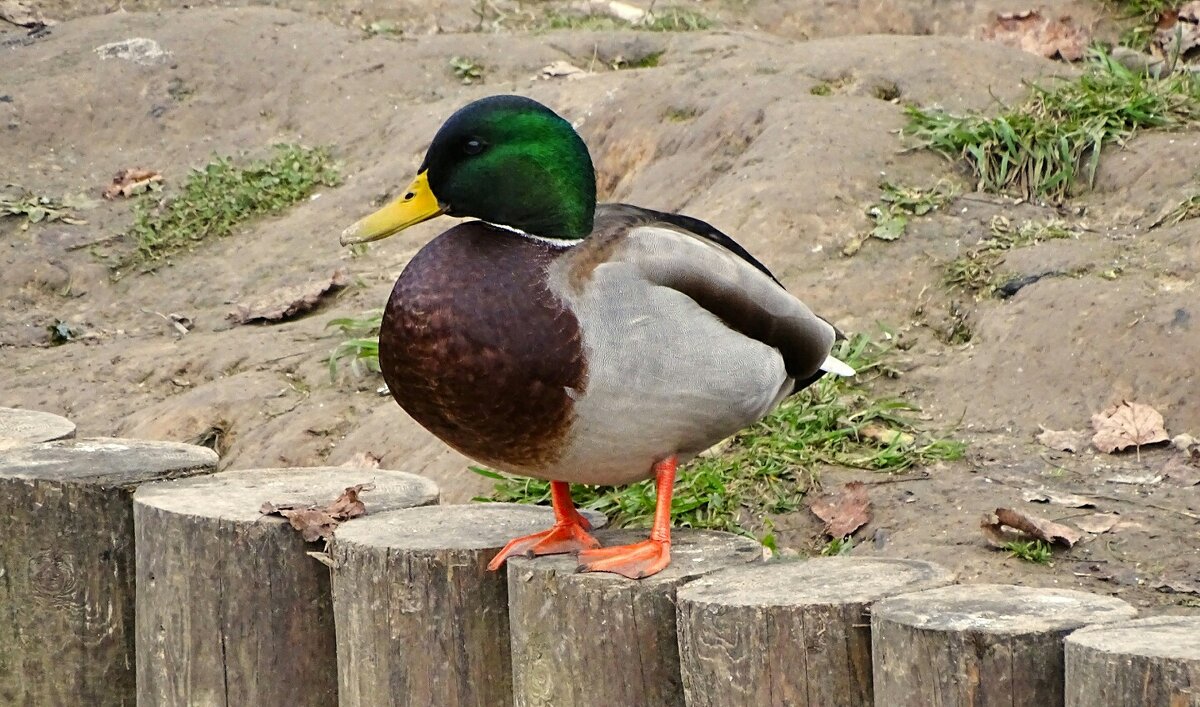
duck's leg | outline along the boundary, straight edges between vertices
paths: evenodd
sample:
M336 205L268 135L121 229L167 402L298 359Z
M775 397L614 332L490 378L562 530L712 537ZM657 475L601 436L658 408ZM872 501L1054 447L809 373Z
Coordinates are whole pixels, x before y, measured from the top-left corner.
M577 511L571 498L568 482L551 481L551 497L556 523L548 530L517 538L509 542L489 563L488 569L494 571L500 568L509 556L529 556L569 553L599 547L599 542L588 533L592 527L585 517Z
M579 555L579 572L599 571L615 573L634 579L639 579L658 573L670 563L670 517L673 487L678 459L673 455L653 466L656 476L656 505L654 519L649 540L634 544L582 551Z

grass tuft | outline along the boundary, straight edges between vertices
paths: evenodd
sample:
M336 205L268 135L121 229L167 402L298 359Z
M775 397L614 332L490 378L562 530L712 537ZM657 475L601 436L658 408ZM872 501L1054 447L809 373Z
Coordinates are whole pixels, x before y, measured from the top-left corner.
M997 216L992 219L990 227L990 237L979 242L966 253L946 265L943 280L948 287L968 292L976 298L993 294L997 285L997 270L1004 260L1004 254L1012 249L1029 246L1051 240L1077 237L1078 233L1063 222L1055 220L1043 221L1026 221L1014 227L1006 217Z
M339 343L331 353L328 359L330 378L335 381L338 373L343 367L348 368L352 375L361 376L368 372L373 373L380 373L378 357L378 337L383 314L382 310L357 318L339 318L331 320L326 324L326 328L335 328L339 333L347 338Z
M1042 540L1026 541L1013 540L1005 544L1003 548L1009 552L1015 558L1036 564L1049 564L1052 558L1052 547Z
M1181 73L1157 80L1126 68L1108 55L1097 53L1082 76L1050 86L1032 86L1033 93L1025 102L993 118L980 115L957 116L937 110L909 106L906 133L925 146L953 160L965 160L978 180L978 189L991 192L1017 191L1026 196L1062 201L1081 175L1089 186L1093 183L1103 147L1123 144L1139 129L1177 127L1200 119L1200 78Z
M117 263L116 268L135 266L151 268L166 257L191 248L208 238L221 238L232 234L237 226L256 216L278 213L307 197L319 186L334 186L341 182L327 147L310 148L291 144L276 145L270 158L238 164L228 157L218 157L204 167L192 171L175 195L156 203L138 202L135 206L135 221L125 235L137 245L135 251Z
M799 510L819 466L827 464L896 473L915 465L962 458L964 444L920 433L909 416L916 408L903 400L873 397L865 388L866 381L893 373L886 363L893 349L861 335L840 343L836 355L860 373L852 379L829 376L787 401L768 417L687 464L678 474L672 504L673 522L679 526L715 529L751 534L767 515ZM653 479L623 487L571 486L577 504L606 514L613 526L648 526L654 513L655 497ZM472 469L498 483L487 500L549 504L549 483L541 480L509 477L486 469ZM890 436L891 443L883 444L863 433L867 426L909 432Z
M714 26L714 21L696 10L680 7L668 7L654 10L651 19L647 22L631 23L609 15L550 12L544 19L542 29L566 29L600 31L627 30L639 30L657 32L682 32L707 30Z

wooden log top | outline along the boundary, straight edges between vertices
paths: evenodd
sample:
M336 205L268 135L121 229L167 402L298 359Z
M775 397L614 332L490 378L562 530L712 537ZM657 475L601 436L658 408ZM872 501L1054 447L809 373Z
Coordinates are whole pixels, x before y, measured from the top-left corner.
M257 522L271 519L262 515L261 508L266 501L279 506L288 504L325 506L335 499L349 486L373 483L375 488L359 494L369 516L376 513L436 503L439 497L439 489L433 481L411 473L373 468L328 467L237 470L144 486L135 494L135 503L173 513L241 522ZM338 529L339 536L349 526Z
M680 590L680 600L735 606L791 606L813 604L865 604L898 594L926 590L949 584L954 580L954 573L933 563L907 559L822 557L805 560L772 562L759 566L721 571L692 582Z
M646 578L635 580L607 572L576 573L577 559L567 554L529 559L523 558L510 558L510 575L517 572L540 572L571 576L565 581L594 584L635 585L640 589L675 585L726 567L742 566L761 559L763 553L761 543L747 537L719 532L675 528L672 532L671 563L663 571ZM609 530L594 534L604 547L639 542L646 539L648 530Z
M551 508L524 504L483 502L477 503L414 508L365 517L338 529L338 542L406 550L482 550L502 547L513 538L547 529L554 523L554 517ZM607 521L602 514L580 509L595 527L602 527Z
M1191 661L1200 661L1200 616L1158 616L1084 628L1069 635L1066 642L1102 652L1121 655L1133 655Z
M50 413L40 411L0 407L0 449L39 443L74 437L76 429L75 424L66 418Z
M926 630L999 634L1021 634L1074 629L1084 625L1117 621L1133 618L1138 611L1120 599L1071 590L988 584L972 584L944 587L885 599L874 606L873 615L877 618Z
M0 450L0 479L23 479L75 483L108 487L127 487L165 479L216 466L219 457L211 449L182 443L111 438L83 438L63 440Z

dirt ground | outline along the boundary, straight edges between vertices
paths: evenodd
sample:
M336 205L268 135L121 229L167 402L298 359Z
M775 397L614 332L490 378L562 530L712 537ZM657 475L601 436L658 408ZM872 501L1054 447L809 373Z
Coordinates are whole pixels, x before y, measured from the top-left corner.
M968 458L897 479L835 468L821 472L826 488L853 479L868 481L876 515L852 552L932 559L957 570L964 580L1076 587L1122 596L1155 611L1196 611L1200 596L1200 470L1163 447L1122 455L1054 452L1034 440L1040 428L1089 430L1091 415L1123 397L1154 406L1172 434L1200 434L1200 385L1192 373L1200 339L1200 219L1150 229L1160 213L1196 189L1200 131L1148 134L1105 154L1097 185L1061 211L974 192L952 165L930 153L904 150L902 100L966 111L1023 97L1027 81L1074 74L1075 68L971 38L990 13L1025 9L1022 3L907 0L872 2L708 1L690 4L717 20L717 29L693 33L518 31L530 5L486 4L483 22L468 3L286 0L272 3L142 2L47 0L37 7L60 23L36 37L0 24L0 177L43 194L97 193L117 169L139 166L162 170L169 186L215 154L261 153L276 140L333 146L346 180L277 217L256 221L233 237L202 245L153 273L113 280L101 257L129 247L118 237L133 219L130 201L102 201L79 226L56 223L20 229L18 219L0 219L0 405L43 409L73 418L82 434L205 442L219 449L224 468L336 465L369 451L387 466L429 475L451 502L485 491L488 484L375 390L379 379L330 379L326 358L339 339L325 323L381 307L406 260L447 222L428 223L356 257L337 244L341 229L408 182L439 122L468 100L496 92L520 92L552 105L578 125L596 160L602 197L693 214L736 236L814 308L847 331L872 331L882 322L903 337L902 376L882 386L921 405L928 427L968 442ZM940 285L944 264L984 237L997 214L1014 221L1063 217L1084 230L1078 238L1038 245L1009 255L1006 272L1083 271L1082 276L1041 279L1007 300L960 301ZM1039 566L1006 557L983 544L980 515L1003 505L1059 520L1117 511L1122 523ZM944 177L967 186L967 193L893 242L870 241L851 258L842 247L870 227L864 210L878 200L880 179L927 186ZM342 267L355 282L311 315L276 325L234 325L226 316L236 305L298 283L327 278ZM167 54L146 64L98 57L95 47L135 37L153 38ZM782 543L809 552L817 542L818 524L807 512L776 519ZM1097 1L1042 3L1108 33L1114 25ZM448 68L452 56L471 56L487 67L483 84L465 85ZM975 334L968 344L949 345L938 335L957 306ZM1087 496L1094 509L1027 502L1026 493L1039 490ZM539 80L539 69L561 59L593 72L579 80ZM61 346L48 347L47 326L68 322L82 337ZM368 37L363 23L395 18L406 34ZM615 71L611 63L663 52L656 67ZM196 326L182 335L164 315L187 315ZM830 96L809 93L823 81L837 86Z

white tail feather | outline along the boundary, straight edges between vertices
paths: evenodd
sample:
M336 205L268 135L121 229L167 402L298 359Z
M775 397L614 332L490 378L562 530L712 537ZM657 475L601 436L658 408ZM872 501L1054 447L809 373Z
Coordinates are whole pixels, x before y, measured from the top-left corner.
M856 371L848 365L830 354L820 366L821 370L841 376L849 377L855 375Z

